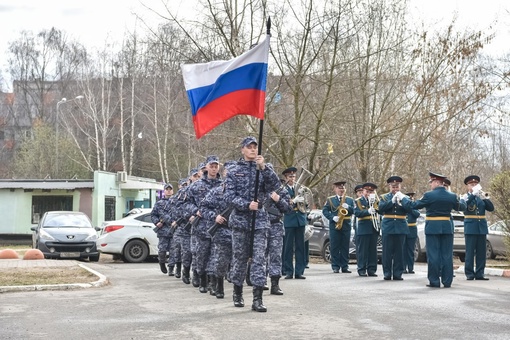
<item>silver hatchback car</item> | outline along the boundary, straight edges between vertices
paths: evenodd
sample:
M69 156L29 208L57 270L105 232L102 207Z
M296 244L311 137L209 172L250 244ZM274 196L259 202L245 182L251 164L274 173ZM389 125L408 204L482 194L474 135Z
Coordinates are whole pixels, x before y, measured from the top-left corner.
M93 227L91 222L87 215L81 212L69 211L50 211L43 214L37 226L30 228L33 232L32 239L34 249L39 249L44 254L45 258L62 259L84 259L88 258L91 261L98 261L100 256L96 246L97 234L98 228Z

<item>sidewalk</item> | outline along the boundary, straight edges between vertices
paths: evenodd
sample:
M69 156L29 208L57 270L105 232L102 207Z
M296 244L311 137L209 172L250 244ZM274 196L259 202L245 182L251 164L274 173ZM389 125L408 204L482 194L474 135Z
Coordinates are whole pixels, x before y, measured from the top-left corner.
M0 273L2 269L17 268L36 268L51 267L53 268L58 267L62 268L69 267L80 267L88 271L99 278L98 280L88 283L61 284L47 285L34 285L12 286L0 286L0 293L16 291L28 291L51 290L64 290L80 288L85 288L100 287L108 284L109 282L107 277L100 273L90 268L81 262L74 260L48 260L50 259L36 260L8 259L0 259Z

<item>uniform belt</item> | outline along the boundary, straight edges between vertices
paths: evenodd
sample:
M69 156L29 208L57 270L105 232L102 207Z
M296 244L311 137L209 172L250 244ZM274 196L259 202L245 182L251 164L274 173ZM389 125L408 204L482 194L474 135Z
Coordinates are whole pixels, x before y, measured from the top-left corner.
M364 216L366 217L362 217L358 218L358 221L367 220L372 220L372 216Z
M431 221L435 221L439 220L444 221L450 221L451 219L450 217L442 216L426 216L426 218L424 219Z
M486 216L470 215L465 215L464 218L467 219L485 219L486 217Z
M384 215L383 218L387 218L400 219L406 219L406 216L404 215Z
M408 223L408 226L411 227L415 226L418 224L415 222L413 223Z

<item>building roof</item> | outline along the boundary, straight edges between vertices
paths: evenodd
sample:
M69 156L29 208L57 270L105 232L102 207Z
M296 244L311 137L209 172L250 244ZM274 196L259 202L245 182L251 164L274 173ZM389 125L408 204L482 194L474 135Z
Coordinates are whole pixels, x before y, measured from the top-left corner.
M0 189L44 189L65 190L87 188L94 189L94 180L36 180L26 179L22 180L4 179L0 179Z

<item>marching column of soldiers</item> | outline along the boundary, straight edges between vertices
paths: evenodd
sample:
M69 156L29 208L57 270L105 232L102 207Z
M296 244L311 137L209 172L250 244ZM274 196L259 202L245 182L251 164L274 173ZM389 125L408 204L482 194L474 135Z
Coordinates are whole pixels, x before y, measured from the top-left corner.
M244 307L243 288L245 284L253 287L252 311L267 312L263 299L263 290L269 290L272 295L284 295L279 283L282 276L285 231L284 216L296 210L295 194L288 187L288 180L280 180L270 163L266 163L257 150L258 143L254 137L246 137L241 143L241 158L236 161L226 161L220 169L220 159L214 155L207 156L205 164L191 170L188 178L180 179L178 191L174 195L171 183L164 186L164 197L155 204L151 215L158 238L158 258L161 272L181 279L184 284L192 284L202 293L209 293L219 299L225 297L224 280L233 284L233 303L235 307ZM349 244L351 229L355 234L357 272L360 277L377 277L378 239L382 234L382 260L383 280L403 280L403 274L414 274L414 250L417 237L416 222L420 215L419 209L425 208L425 230L428 264L428 287L451 287L453 279L453 226L452 211L464 212L465 216L466 260L465 272L467 280L489 280L484 276L485 262L485 236L488 230L484 211L494 211L494 206L479 184L480 178L474 175L466 177L467 193L459 196L449 191L450 180L445 176L430 172L430 189L418 200L414 200L415 192L401 193L403 179L397 175L387 178L388 192L378 197L375 184L368 182L355 187L356 198L346 196L346 180L333 183L334 195L326 199L322 212L329 225L331 245L331 266L334 273L349 273ZM266 286L269 276L270 288Z

